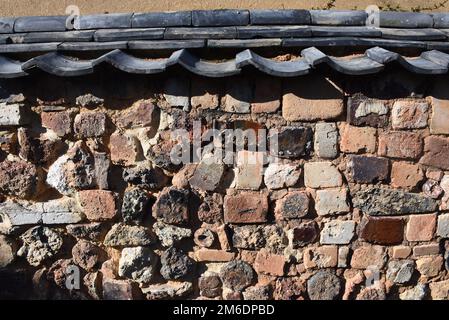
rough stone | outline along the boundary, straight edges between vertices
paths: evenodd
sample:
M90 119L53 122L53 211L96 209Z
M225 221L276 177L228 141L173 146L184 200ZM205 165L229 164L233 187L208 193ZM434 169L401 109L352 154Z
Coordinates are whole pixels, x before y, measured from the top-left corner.
M437 235L443 238L449 238L449 214L442 214L438 216L438 218Z
M234 233L232 237L233 247L243 249L247 249L251 250L260 249L264 247L269 249L274 252L276 252L284 249L286 245L287 239L282 227L275 225L246 225L244 226L237 226L233 228Z
M409 132L396 132L392 131L392 132L380 134L379 139L378 154L385 157L403 159L418 159L422 155L423 149L423 141L421 136L419 133Z
M436 214L423 214L421 215L411 215L408 222L406 232L406 237L408 241L430 241L434 236L436 226L437 216Z
M99 137L105 134L106 128L106 117L105 113L101 112L84 112L76 115L74 122L74 131L77 136L82 139L88 138Z
M315 222L313 221L305 221L288 231L288 237L290 245L293 249L296 249L307 245L311 243L315 242L318 237L319 231Z
M147 215L150 216L150 210L149 203L150 199L148 193L141 189L137 188L133 188L125 191L123 198L121 212L124 222L133 222L138 223L145 219Z
M100 106L104 103L104 100L89 93L81 96L78 96L76 99L76 104L79 106L88 108L92 108Z
M200 295L205 297L212 298L216 297L221 295L222 291L222 284L220 279L218 275L216 274L213 274L209 275L204 275L199 278L198 282L198 286L200 291Z
M118 132L114 132L110 137L109 144L111 157L111 161L115 164L127 166L131 166L138 160L141 155L141 146L138 140L134 135L123 133Z
M270 130L269 133L270 151L272 155L277 156L281 158L299 158L305 155L308 155L312 146L313 137L313 133L311 128L305 127L282 127L275 130Z
M340 149L342 152L349 153L374 153L376 149L377 131L375 128L365 127L358 127L347 125L342 125L340 132L341 132Z
M324 190L319 190L316 192L315 207L318 215L322 216L343 214L349 212L350 210L347 197L347 189L326 189Z
M204 159L198 164L193 175L189 180L191 187L197 189L205 191L213 191L218 188L223 176L224 172L224 165L219 160L212 157L209 157Z
M258 190L262 184L263 176L264 152L253 152L244 150L237 153L237 166L235 170L235 184L237 189L241 189Z
M164 222L168 224L181 224L186 223L189 219L189 209L188 207L190 194L188 190L177 189L172 187L168 187L163 189L159 194L158 198L153 206L152 211L153 217L160 219Z
M430 132L433 134L449 134L449 125L446 120L449 116L449 101L435 98L436 97L431 97L432 113L430 121Z
M255 260L254 267L257 273L263 273L276 276L283 276L285 272L286 264L285 259L283 255L278 255L270 253L267 249L261 249L258 253Z
M83 190L78 193L78 199L83 211L88 219L91 221L104 221L112 219L117 215L117 205L116 194L110 191L102 190Z
M433 282L429 284L430 288L431 296L433 300L448 300L449 298L449 280L442 280L444 281Z
M101 223L90 223L88 224L72 224L66 226L67 233L78 239L84 239L96 242L97 241L99 242L103 240L107 232L106 227Z
M254 272L251 266L245 262L238 260L234 260L224 265L220 271L219 275L222 282L225 287L235 291L241 291L248 287L252 284L254 277Z
M449 170L449 156L448 158L449 150L449 138L446 138L434 136L430 136L424 139L424 155L419 162L428 166L439 168L445 170Z
M304 165L304 182L306 187L315 188L321 188L340 187L343 183L341 174L337 168L330 162L309 162Z
M309 269L318 268L320 269L325 268L332 268L337 267L338 259L338 246L322 246L315 248L307 248L304 252L304 264L305 268Z
M269 285L257 285L248 288L243 292L243 296L244 300L252 300L263 301L270 300L272 297L272 293L271 286Z
M381 288L376 288L366 287L368 288L364 288L356 295L356 300L385 300L386 296L385 291Z
M307 216L308 212L309 212L310 202L308 194L306 192L298 191L294 191L288 193L281 199L276 202L275 212L275 216L277 220L283 220L296 219L301 218Z
M156 266L158 262L158 257L151 249L144 247L135 247L133 248L124 248L121 253L121 256L119 262L118 274L121 277L129 278L139 283L149 283L152 279L156 270Z
M404 284L409 282L412 278L413 274L415 270L415 264L413 260L397 260L388 262L388 267L386 275L387 279L395 283Z
M288 164L274 163L270 163L266 169L264 173L264 183L268 189L281 189L285 187L291 187L295 185L298 181L301 175L301 171L296 165Z
M11 161L8 160L0 162L0 192L5 195L13 196L24 199L27 199L33 196L36 192L38 179L36 167L30 163L23 161Z
M2 111L0 118L0 126L14 126L25 125L29 123L30 117L25 106L21 104L12 104L0 103L0 107Z
M242 192L236 195L228 195L224 197L224 219L226 223L233 223L237 224L248 223L263 223L267 221L268 201L266 195L254 192Z
M429 277L433 277L438 275L443 266L443 257L438 255L439 256L426 256L418 259L416 262L417 269L422 276Z
M341 295L342 287L340 278L333 273L329 271L319 271L307 281L307 289L310 300L334 300L336 299Z
M304 281L298 277L284 277L282 278L277 278L275 284L275 289L273 295L276 300L299 300L304 297L304 294L306 290L305 286Z
M167 280L175 280L184 278L188 275L192 275L193 270L194 272L195 265L194 261L190 258L182 251L173 247L171 247L162 253L161 258L161 264L162 266L160 270L161 275Z
M161 169L157 168L152 168L149 163L145 162L134 167L130 167L126 168L123 172L123 179L131 185L138 186L142 188L153 189L160 189L168 183L168 178Z
M170 247L184 239L192 237L192 233L191 229L166 224L160 221L158 221L153 225L153 229L158 238L163 246Z
M0 269L2 269L6 267L11 264L14 260L16 256L17 251L16 244L12 241L6 237L2 235L0 235Z
M118 280L107 278L103 278L102 286L103 288L103 300L130 300L139 299L141 295L141 292L139 288L137 283L127 280Z
M404 226L404 221L402 218L390 217L387 218L383 217L378 217L364 216L359 226L360 230L359 237L365 241L377 244L386 245L400 244L403 240Z
M96 300L100 300L102 296L102 290L101 285L102 287L102 276L100 272L95 272L93 273L87 273L83 278L83 283L86 288L89 295L92 299Z
M393 162L391 172L391 186L398 188L413 189L422 181L424 177L423 172L419 166L419 165L402 162Z
M55 231L43 226L37 226L30 229L20 236L23 243L17 254L19 256L25 257L30 265L34 266L38 266L43 263L46 259L50 258L57 254L61 248L63 243L62 237Z
M106 255L104 251L99 247L87 241L83 240L79 240L72 249L73 262L82 268L87 271L90 272L101 267L101 265L105 259Z
M388 159L376 157L360 156L350 156L349 158L348 165L349 175L352 181L358 183L374 183L382 181L386 181L389 177L390 165Z
M394 102L392 110L392 125L393 129L419 129L427 127L428 115L428 111L429 107L427 102L408 100L400 101L402 100Z
M372 99L367 97L362 94L357 94L348 98L347 107L347 122L352 125L359 126L384 127L388 125L388 114L389 110L384 101L380 100Z
M388 189L384 188L373 187L354 192L352 200L354 207L358 208L364 212L373 216L394 215L400 215L416 213L424 213L437 211L437 202L433 199L417 194L409 193L399 190Z
M442 187L439 185L438 181L433 180L429 179L423 184L422 189L423 193L427 196L433 199L437 199L442 195L444 191Z
M343 221L335 220L325 223L325 224L321 232L320 241L321 244L347 244L351 241L354 236L355 230L355 221Z
M163 284L159 284L149 285L148 287L142 288L143 293L146 294L147 299L150 300L179 299L183 298L193 291L193 286L191 282L168 281L167 283Z
M400 300L415 300L413 301L420 300L424 300L427 294L428 290L428 289L427 285L419 283L414 287L406 290L399 295Z
M205 196L198 210L197 216L200 221L212 224L223 220L223 197L218 193L213 193L215 194Z
M220 99L219 94L221 90L219 83L209 81L212 79L205 79L199 78L192 81L191 86L191 90L192 94L191 99L191 104L192 108L198 109L202 110L207 109L213 110L218 108L220 103Z
M302 83L294 82L288 82L284 90L282 105L282 116L288 121L304 121L327 120L338 118L344 112L343 96L341 92L332 84L323 78L313 77ZM321 99L317 100L310 97L313 92L317 93L318 89Z
M155 241L155 236L149 232L147 228L139 226L132 226L119 223L118 224L114 224L106 235L104 242L104 245L111 247L124 247L145 246L152 245Z
M386 263L387 259L384 247L375 245L369 245L363 246L358 248L354 250L351 261L351 267L357 269L366 269L372 266L379 268L377 269L382 269Z
M95 167L95 160L86 144L79 140L72 148L68 150L66 154L58 158L50 167L48 171L46 182L60 193L68 196L72 196L79 190L91 189L96 186Z
M58 112L41 112L41 118L42 126L53 131L58 137L63 137L72 133L72 117L71 112L67 111L60 111Z
M315 127L314 145L314 149L318 157L325 159L333 159L337 157L338 153L338 132L337 127L335 123L317 123Z
M158 109L151 101L147 100L140 100L135 103L129 108L124 110L120 114L116 119L116 123L118 127L127 129L130 128L151 127L155 127L158 119Z

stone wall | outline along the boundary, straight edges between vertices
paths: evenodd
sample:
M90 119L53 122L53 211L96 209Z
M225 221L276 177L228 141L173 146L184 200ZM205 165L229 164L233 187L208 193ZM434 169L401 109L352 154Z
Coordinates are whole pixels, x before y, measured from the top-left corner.
M447 77L415 76L392 69L375 76L358 77L337 75L324 70L309 76L281 80L249 72L238 78L207 79L192 76L177 70L162 76L129 76L110 70L101 70L91 76L78 78L57 78L38 73L24 80L4 80L1 84L0 138L1 144L0 181L0 296L12 298L70 299L181 299L449 299L449 102ZM194 120L202 120L202 129L277 129L278 151L275 156L247 151L235 153L235 165L204 161L182 165L171 162L170 153L176 144L169 135L176 129L187 129L192 139ZM255 156L256 162L245 161L250 156ZM80 290L76 285L79 270Z

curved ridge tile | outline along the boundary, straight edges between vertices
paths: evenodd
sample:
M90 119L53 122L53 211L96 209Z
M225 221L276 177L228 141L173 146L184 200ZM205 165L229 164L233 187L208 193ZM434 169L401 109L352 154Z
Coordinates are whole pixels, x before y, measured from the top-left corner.
M251 65L263 72L273 76L288 77L292 77L306 74L310 72L310 67L308 63L303 60L289 61L281 62L277 62L270 59L265 58L248 49L243 51L236 55L236 66L240 68L247 65Z
M165 71L168 59L159 60L155 61L150 61L134 57L118 49L103 56L102 60L107 62L116 68L125 72L131 73L142 74L151 74L160 73Z
M77 76L82 75L89 74L93 72L94 65L100 62L101 58L93 60L78 60L68 57L56 52L52 52L31 59L22 64L22 70L30 69L36 67L51 74L59 76Z
M399 58L399 54L382 48L380 47L375 47L369 49L365 51L366 56L367 56L371 59L379 63L384 64L397 60Z
M408 70L420 74L443 74L447 72L448 68L423 58L423 57L412 58L408 58L400 57L399 62Z
M0 78L13 78L20 77L28 75L29 74L22 70L22 64L19 62L8 58L3 56L0 56Z
M225 77L235 75L240 73L242 71L236 67L235 60L231 60L224 62L211 62L205 61L193 55L185 49L175 51L172 55L168 60L166 65L171 65L176 63L182 66L193 73L203 76L210 77Z
M444 53L436 50L430 50L432 51L427 51L422 53L421 56L423 58L430 61L443 66L448 67L449 65L449 54Z

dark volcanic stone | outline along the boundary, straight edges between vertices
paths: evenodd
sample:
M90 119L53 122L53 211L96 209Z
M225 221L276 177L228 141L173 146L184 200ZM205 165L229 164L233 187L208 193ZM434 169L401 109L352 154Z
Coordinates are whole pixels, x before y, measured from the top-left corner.
M280 132L274 132L270 133L269 139L270 143L270 149L273 150L272 145L277 139L278 147L278 156L284 158L298 158L302 156L307 155L310 150L313 136L312 130L310 128L302 127L284 127L278 131Z
M169 249L162 253L161 258L161 262L162 266L160 270L161 275L166 279L169 280L181 279L192 273L194 271L195 265L194 261L190 258L182 251L173 247L169 248Z
M177 189L173 187L166 188L160 193L156 202L153 206L153 216L156 218L161 218L163 222L170 224L181 224L187 222L189 217L188 213L189 195L189 190Z
M229 288L236 291L241 291L252 284L254 276L254 272L252 268L248 263L239 260L235 260L228 263L221 269L220 273L220 277L225 287Z
M353 203L354 207L359 209L368 214L375 216L398 215L433 212L437 210L438 204L435 200L425 196L406 192L399 190L388 189L384 188L373 187L358 191L353 193Z
M384 181L388 179L389 175L389 168L390 170L389 160L384 158L361 156L351 156L349 159L349 165L348 163L349 171L350 175L353 181L359 183L372 183L380 181Z
M125 191L123 199L122 207L121 211L124 222L139 222L144 219L147 212L149 213L149 197L147 192L138 188Z
M290 239L292 247L295 248L302 247L313 242L317 239L319 231L315 222L313 221L302 222L299 226L294 227L291 231Z
M220 278L216 275L212 275L208 276L203 276L199 279L198 284L198 286L200 290L200 295L205 297L212 298L221 295L222 289L222 284Z
M126 168L123 173L123 179L127 182L133 185L145 188L152 189L160 189L164 187L168 181L168 177L164 174L162 170L158 168L152 168L148 166L139 166L137 167Z

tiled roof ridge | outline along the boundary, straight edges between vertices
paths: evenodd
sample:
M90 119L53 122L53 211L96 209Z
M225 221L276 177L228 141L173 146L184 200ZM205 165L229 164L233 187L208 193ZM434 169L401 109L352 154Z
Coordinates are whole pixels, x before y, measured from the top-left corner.
M343 58L338 58L327 55L316 48L311 47L301 51L301 56L298 60L286 61L281 61L265 58L248 49L237 54L234 59L218 62L205 61L185 49L175 51L167 59L141 59L117 49L103 55L95 59L87 60L73 59L58 52L52 52L35 57L23 62L16 61L6 57L0 56L0 78L14 78L26 76L35 69L39 69L48 73L59 76L79 76L93 73L96 66L103 63L107 63L122 71L137 74L152 74L161 73L173 65L178 65L195 74L207 77L225 77L239 74L247 66L252 66L266 74L279 77L294 77L308 74L319 65L323 64L340 73L351 75L362 75L378 73L384 69L387 64L395 62L408 71L419 74L446 74L449 69L449 54L434 50L424 52L418 57L409 58L388 50L378 47L367 49L363 55Z
M359 46L370 47L374 46L445 50L449 50L449 13L379 12L378 22L375 27L367 23L368 13L360 10L349 11L337 10L303 10L299 9L277 10L243 10L225 9L223 10L208 10L138 13L120 13L77 16L72 22L68 16L35 16L11 18L0 18L0 53L64 51L105 51L117 49L147 50L162 49L177 50L181 49L210 47L216 48L293 47L317 47L336 46L355 47Z
M225 9L209 10L173 11L138 13L115 13L84 15L76 16L72 27L68 28L67 21L69 15L51 16L0 17L0 33L10 33L33 32L103 29L174 27L207 27L230 26L265 25L322 25L345 26L365 26L369 14L362 10L317 10L295 9L257 9L247 10ZM431 28L442 29L449 28L449 13L442 12L434 13L383 11L379 11L379 26L395 28Z

